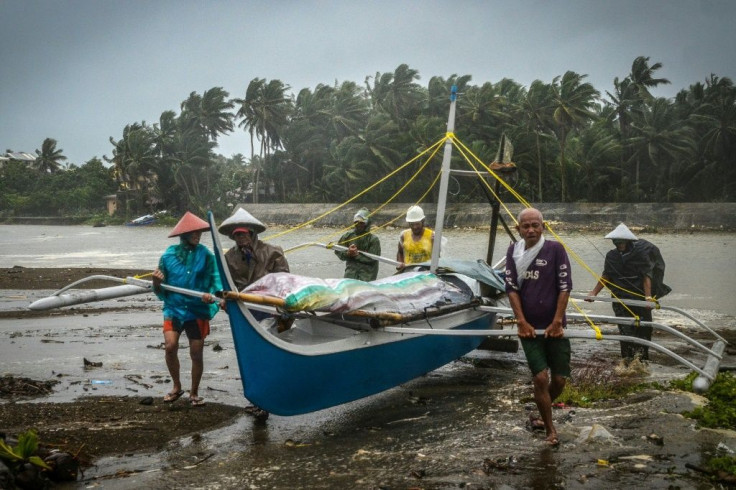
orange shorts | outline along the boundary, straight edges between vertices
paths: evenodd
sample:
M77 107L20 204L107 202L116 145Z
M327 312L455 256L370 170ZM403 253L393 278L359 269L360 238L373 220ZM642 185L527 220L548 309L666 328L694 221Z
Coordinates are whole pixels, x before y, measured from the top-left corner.
M201 319L196 319L184 322L175 319L165 318L163 325L163 332L175 331L181 334L183 330L185 331L189 340L204 340L210 332L209 320Z

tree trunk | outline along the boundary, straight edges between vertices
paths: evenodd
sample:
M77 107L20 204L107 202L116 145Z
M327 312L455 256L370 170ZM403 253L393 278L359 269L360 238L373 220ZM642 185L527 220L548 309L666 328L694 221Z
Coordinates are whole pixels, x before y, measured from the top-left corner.
M538 166L538 200L540 203L543 202L542 183L543 182L542 177L542 167L541 150L539 140L539 136L538 132L535 132L536 144L537 148Z

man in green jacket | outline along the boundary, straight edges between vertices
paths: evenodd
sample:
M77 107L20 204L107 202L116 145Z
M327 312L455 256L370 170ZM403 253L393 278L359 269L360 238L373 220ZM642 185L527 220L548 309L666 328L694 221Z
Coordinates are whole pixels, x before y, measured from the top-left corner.
M378 261L360 253L362 251L379 257L381 253L380 241L378 237L370 233L370 223L369 212L368 208L362 208L354 215L354 229L344 234L337 244L348 248L344 251L335 249L335 253L346 265L344 277L365 281L372 281L377 278L379 266Z

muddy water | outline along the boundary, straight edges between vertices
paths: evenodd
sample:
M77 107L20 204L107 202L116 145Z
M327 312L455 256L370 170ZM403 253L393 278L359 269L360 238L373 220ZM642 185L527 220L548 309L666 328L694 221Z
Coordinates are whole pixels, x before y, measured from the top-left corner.
M105 267L138 268L146 272L154 268L162 251L175 240L166 238L168 230L163 228L114 226L98 228L83 226L0 225L0 267ZM730 233L640 234L659 246L667 263L666 281L674 290L666 299L671 306L715 311L736 317L736 305L732 292L736 284L736 234ZM559 236L575 253L581 261L573 261L573 278L576 291L587 292L593 287L595 280L584 264L597 274L602 271L603 257L611 247L610 241L602 238L602 234L564 233ZM335 259L333 252L317 247L306 247L289 253L287 257L294 272L321 277L341 277L344 264ZM448 238L447 256L485 258L488 241L487 231L451 229L445 231ZM327 243L339 239L340 229L309 228L282 235L285 229L271 226L263 237L276 236L272 241L286 249L310 242ZM395 259L398 230L378 231L384 256ZM493 262L503 257L509 241L505 236L500 238L495 248ZM394 272L392 266L381 263L380 277ZM205 234L202 242L211 247L211 238ZM230 239L224 238L223 245L230 246Z
M247 416L228 428L174 442L168 451L153 455L106 458L87 474L88 478L112 474L121 469L144 471L129 477L88 483L108 488L498 488L507 485L513 488L599 488L605 486L705 488L684 465L698 464L723 440L736 450L735 440L695 431L685 418L660 414L691 408L688 400L653 394L617 408L555 412L562 436L562 447L553 451L523 428L531 389L522 353L476 352L426 376L379 395L331 409L296 417L272 417L263 426ZM58 378L60 385L47 401L66 401L81 396L112 394L158 396L166 390L160 328L160 306L154 298L141 296L110 301L79 310L77 315L23 320L0 320L0 372L41 379ZM109 267L153 269L162 250L171 242L158 228L0 226L0 267ZM667 302L697 314L713 327L736 328L736 302L732 302L736 234L674 235L643 236L659 245L667 261L667 283L674 288ZM210 400L245 406L233 345L225 315L220 313L213 322L213 331L206 346L202 394ZM294 272L330 277L341 276L342 266L329 251L313 247L288 254ZM598 273L610 243L597 236L572 233L561 237ZM486 231L449 230L449 256L485 257ZM335 240L337 230L309 229L273 240L286 248L306 242ZM18 310L49 291L0 291L0 310ZM575 353L616 359L618 345L583 341L574 344ZM615 434L612 442L590 445L577 441L581 431L597 422ZM650 379L669 379L689 371L655 356ZM595 282L580 264L573 267L576 291L588 291ZM397 232L381 232L384 255L393 258ZM645 437L655 432L667 439L665 447L653 446ZM94 310L102 306L125 307L123 312L102 314ZM102 367L85 371L83 359L104 363ZM654 316L675 322L669 315L659 311ZM382 265L381 275L391 274L391 266ZM506 245L498 245L495 257L501 257ZM189 370L184 354L182 371Z

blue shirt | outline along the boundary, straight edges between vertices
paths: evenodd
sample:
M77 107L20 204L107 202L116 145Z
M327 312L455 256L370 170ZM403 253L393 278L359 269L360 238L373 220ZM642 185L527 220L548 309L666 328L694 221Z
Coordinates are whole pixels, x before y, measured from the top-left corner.
M164 274L164 283L173 286L211 294L222 289L221 282L216 267L214 254L203 245L199 244L193 248L179 244L169 246L159 260L159 268ZM166 320L175 318L183 322L198 319L205 319L209 320L214 317L219 308L217 303L210 304L204 303L200 297L189 296L161 289L156 295L164 301L163 315Z

